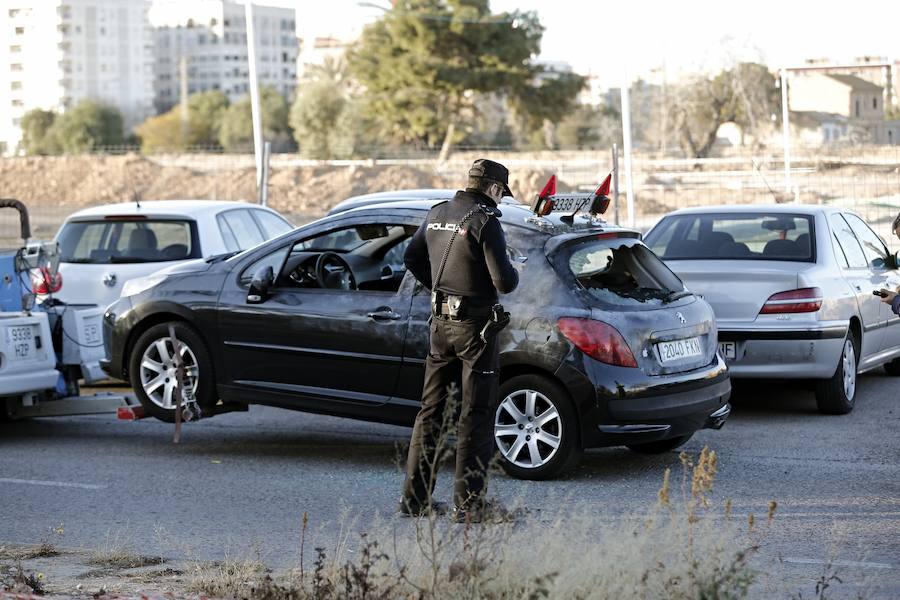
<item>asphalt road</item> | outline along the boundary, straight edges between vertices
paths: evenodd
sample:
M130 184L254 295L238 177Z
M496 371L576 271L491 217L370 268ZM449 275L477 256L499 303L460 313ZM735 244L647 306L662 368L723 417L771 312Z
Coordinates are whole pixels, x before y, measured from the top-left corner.
M100 547L109 533L123 537L142 552L170 555L191 551L211 558L259 543L271 561L294 559L302 513L308 511L315 543L329 543L348 514L359 527L394 509L401 481L397 457L409 434L407 429L253 406L249 413L229 414L185 426L181 445L172 445L173 426L154 421L120 422L112 416L70 417L0 424L0 542L33 543L56 536L49 529L65 524L61 546ZM811 393L799 387L763 383L736 389L733 415L723 430L699 432L684 448L696 454L705 444L719 453L719 469L714 496L717 502L732 499L735 513L764 515L769 500L778 500L777 524L763 549L764 558L811 581L836 549L837 569L843 579L861 581L878 596L900 598L900 380L879 373L861 377L857 407L849 417L819 416ZM665 468L680 469L677 451L658 456L638 456L623 448L588 451L579 469L560 482L522 482L498 475L490 485L498 496L517 499L532 508L555 509L563 502L588 506L610 519L652 506ZM438 487L438 495L449 496L449 470Z

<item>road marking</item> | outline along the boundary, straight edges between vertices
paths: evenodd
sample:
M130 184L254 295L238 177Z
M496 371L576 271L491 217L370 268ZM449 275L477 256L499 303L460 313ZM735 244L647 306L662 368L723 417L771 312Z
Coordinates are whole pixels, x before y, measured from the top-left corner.
M55 481L18 479L12 478L0 478L0 484L5 483L58 487L73 488L91 490L96 490L107 489L106 485L75 483Z
M818 559L791 557L785 557L783 562L798 564L821 565L831 564L833 566L889 569L893 568L893 565L885 563L868 562L839 560L829 561Z

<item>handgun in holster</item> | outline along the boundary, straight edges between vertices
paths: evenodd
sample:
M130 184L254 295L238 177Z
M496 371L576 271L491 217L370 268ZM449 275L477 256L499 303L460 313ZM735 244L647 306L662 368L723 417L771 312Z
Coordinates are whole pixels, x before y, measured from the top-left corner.
M491 308L490 316L487 322L480 332L481 339L486 343L508 325L510 321L510 313L505 311L502 304L496 303Z

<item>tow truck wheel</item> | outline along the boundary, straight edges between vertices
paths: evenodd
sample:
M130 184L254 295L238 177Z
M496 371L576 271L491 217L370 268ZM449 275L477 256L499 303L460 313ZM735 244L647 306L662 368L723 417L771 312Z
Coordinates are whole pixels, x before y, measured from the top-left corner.
M130 359L129 372L130 381L137 397L147 414L167 422L175 422L175 412L176 366L174 360L174 346L169 334L169 325L173 326L176 336L182 347L181 355L185 363L187 384L202 407L214 405L214 385L211 362L203 341L193 328L182 322L156 324L140 336L133 348Z

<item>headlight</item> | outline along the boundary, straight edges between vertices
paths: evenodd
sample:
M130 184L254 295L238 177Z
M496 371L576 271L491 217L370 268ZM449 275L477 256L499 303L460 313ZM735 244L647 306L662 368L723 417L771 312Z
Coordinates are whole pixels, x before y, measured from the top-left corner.
M139 294L157 285L167 278L167 276L163 274L155 274L153 275L137 278L127 281L123 286L121 294L121 297L128 297Z

